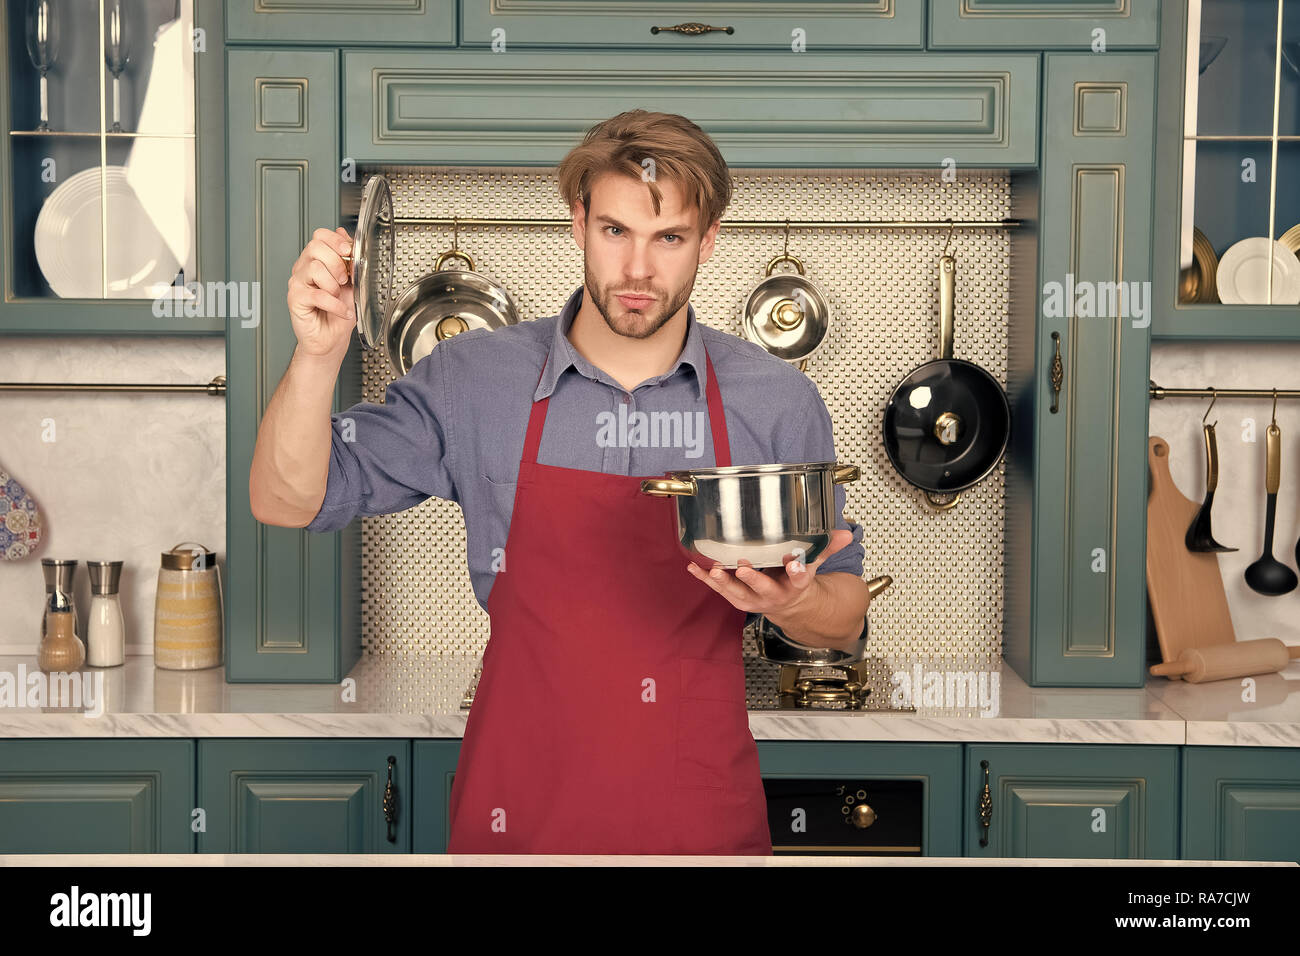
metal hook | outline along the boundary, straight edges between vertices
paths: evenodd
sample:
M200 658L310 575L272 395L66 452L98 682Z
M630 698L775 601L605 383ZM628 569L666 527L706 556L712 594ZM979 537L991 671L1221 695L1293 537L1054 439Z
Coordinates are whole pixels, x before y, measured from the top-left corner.
M1276 416L1277 394L1278 389L1274 388L1273 393L1272 425L1276 427Z
M459 240L458 236L459 222L459 217L454 215L453 249L459 249Z
M944 246L943 256L949 256L954 226L954 221L950 218L948 221L948 230Z
M1210 410L1212 410L1217 399L1217 389L1211 388L1212 394L1212 400L1210 404L1207 408L1202 420L1204 425L1208 416ZM1217 419L1213 426L1217 426L1218 422Z
M783 255L787 256L789 255L788 248L790 221L786 218L784 228L784 236Z

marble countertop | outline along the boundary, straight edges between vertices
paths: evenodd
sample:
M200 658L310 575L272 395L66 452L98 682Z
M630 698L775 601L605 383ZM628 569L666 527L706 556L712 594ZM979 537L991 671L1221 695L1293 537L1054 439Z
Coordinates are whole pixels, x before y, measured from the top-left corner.
M0 656L0 738L61 737L331 737L442 738L462 736L468 711L460 706L466 690L474 683L478 660L468 655L364 656L341 684L227 683L222 666L197 672L155 669L150 656L134 656L115 668L83 668L62 694L86 693L85 699L57 697L30 655ZM841 711L780 709L751 694L750 727L755 739L1040 743L1089 743L1300 747L1300 682L1300 659L1280 673L1254 677L1254 700L1247 703L1240 680L1197 684L1152 677L1144 688L1032 688L1007 666L957 670L958 665L885 658L877 669L892 676L895 703L911 710ZM971 680L972 697L956 696L964 679ZM909 683L920 689L907 700L896 696Z

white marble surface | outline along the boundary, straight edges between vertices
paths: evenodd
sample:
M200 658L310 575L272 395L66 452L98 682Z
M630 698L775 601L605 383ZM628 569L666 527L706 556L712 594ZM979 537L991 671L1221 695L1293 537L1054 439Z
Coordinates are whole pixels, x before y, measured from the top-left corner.
M86 668L89 689L103 688L91 708L28 706L29 698L3 699L4 682L30 688L36 660L30 655L0 656L0 737L304 737L317 736L420 738L461 736L468 712L458 706L477 662L473 657L366 657L353 669L344 685L226 683L223 668L186 672L157 670L149 656L130 657L121 668ZM1030 688L1009 667L998 670L997 716L981 716L981 709L918 705L915 713L750 710L750 729L756 739L790 739L1036 743L1206 744L1300 747L1300 695L1288 691L1300 685L1300 660L1279 674L1256 677L1256 704L1243 703L1239 681L1190 684L1153 677L1145 688Z
M44 854L0 855L0 867L80 867L109 866L161 867L184 866L229 867L337 867L375 866L396 867L519 866L614 866L637 867L652 866L845 867L896 867L1005 866L1030 867L1090 866L1105 867L1297 867L1296 862L1213 861L1123 859L882 857L871 855L836 856L570 855L526 854L522 855L388 854L195 854Z

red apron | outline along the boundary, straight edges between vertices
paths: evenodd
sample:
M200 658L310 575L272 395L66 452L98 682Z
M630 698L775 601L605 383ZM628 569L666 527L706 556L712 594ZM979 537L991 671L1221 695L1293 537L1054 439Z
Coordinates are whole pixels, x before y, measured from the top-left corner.
M649 854L772 854L756 743L748 729L742 649L745 614L687 571L687 559L677 545L673 500L641 494L641 478L537 464L549 396L531 406L504 560L488 598L491 635L485 650L481 677L467 722L450 800L449 853ZM725 417L713 365L706 355L708 412L718 467L730 464Z

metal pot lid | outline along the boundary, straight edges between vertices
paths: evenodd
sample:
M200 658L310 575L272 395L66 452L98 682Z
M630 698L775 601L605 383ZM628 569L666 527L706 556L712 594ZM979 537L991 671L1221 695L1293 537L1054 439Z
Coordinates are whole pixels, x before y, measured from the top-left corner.
M419 361L430 353L439 342L462 332L478 329L494 329L518 323L518 307L507 290L481 274L471 271L443 270L427 274L405 289L394 304L387 337L390 363L398 374L404 375Z
M928 492L947 493L967 488L983 479L995 468L1005 451L1010 435L1010 409L1005 393L998 382L982 367L959 359L939 359L916 368L897 386L885 409L883 434L885 449L894 467L912 484Z
M391 300L394 275L394 214L390 187L384 175L374 175L364 186L354 238L351 265L358 333L363 344L370 349L378 348L384 343L388 304Z
M825 339L829 327L830 311L827 297L817 285L805 277L802 263L794 256L782 255L774 258L767 267L767 277L758 283L746 301L742 322L745 337L780 358L792 362L808 358L817 350ZM782 259L794 262L799 272L773 274L772 269Z

